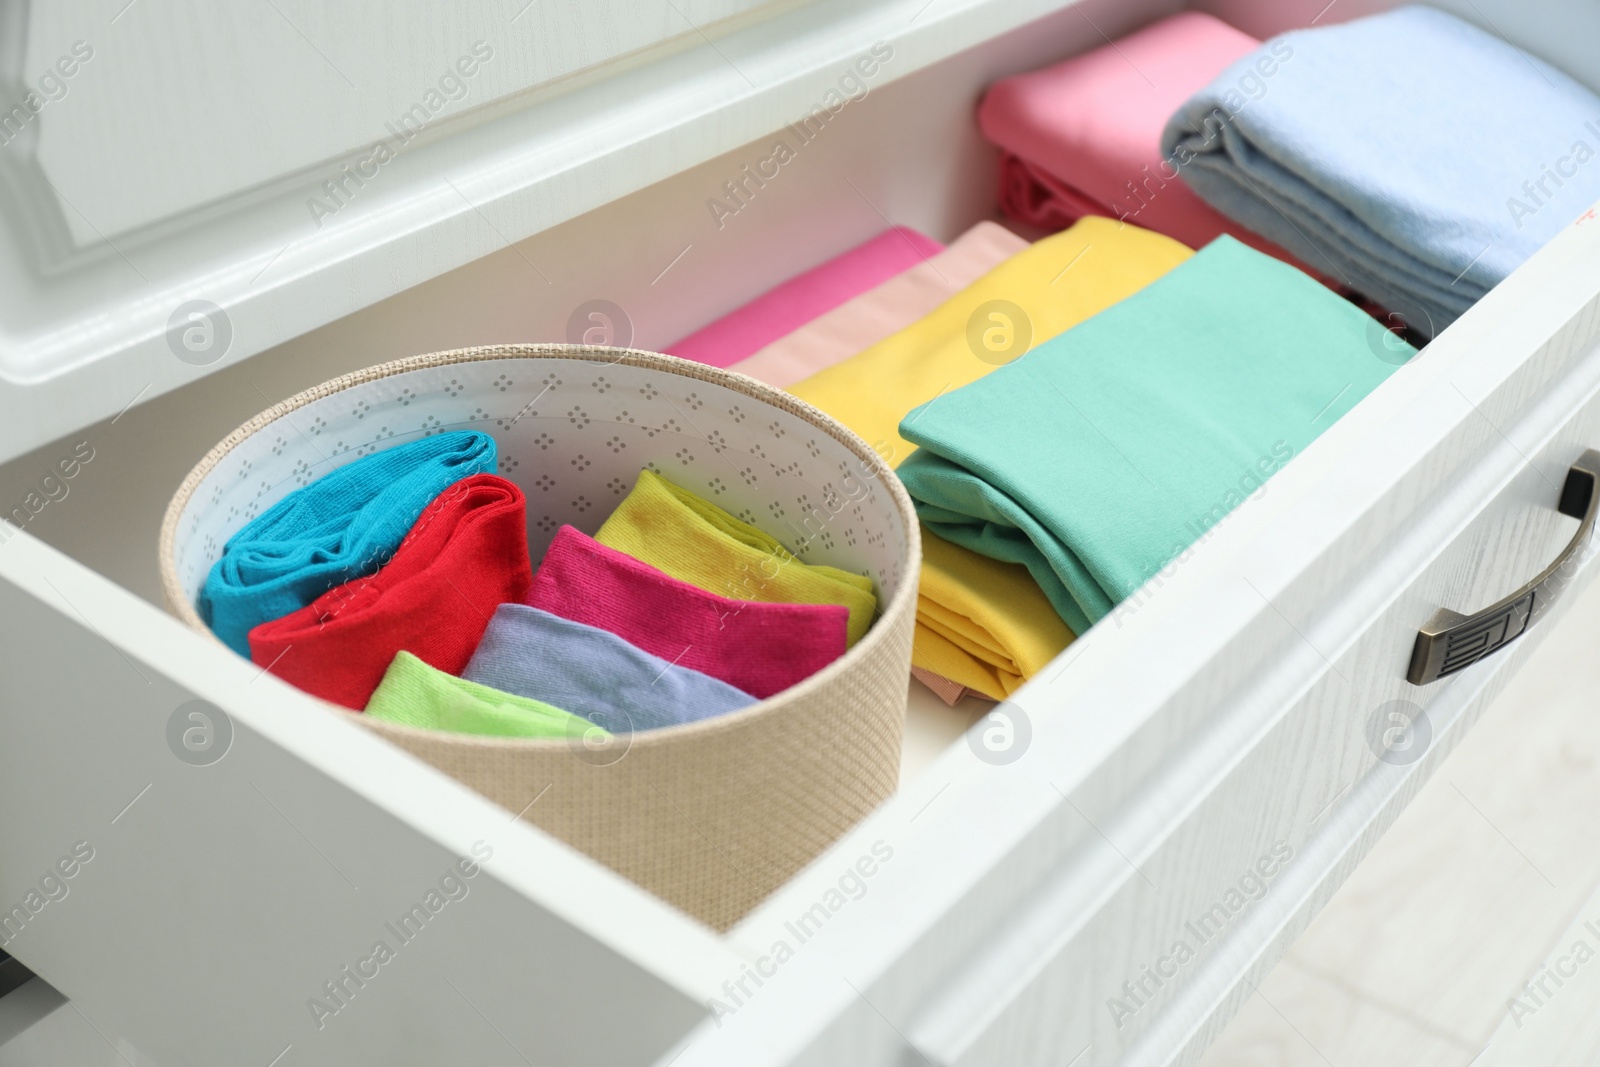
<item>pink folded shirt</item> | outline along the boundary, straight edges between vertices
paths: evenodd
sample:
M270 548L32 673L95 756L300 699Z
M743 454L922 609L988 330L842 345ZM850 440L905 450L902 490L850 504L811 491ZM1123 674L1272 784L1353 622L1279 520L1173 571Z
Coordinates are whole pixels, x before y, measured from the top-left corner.
M663 349L667 353L717 367L730 366L861 293L928 259L944 247L939 243L909 228L897 226L813 269L788 280L727 315Z
M730 368L780 388L792 385L863 350L917 321L1006 259L1029 246L1027 241L993 222L979 222L929 259L853 298L768 345Z
M836 660L845 651L849 609L842 606L738 601L719 596L678 580L626 554L605 546L569 525L560 528L533 578L525 603L555 615L609 631L641 649L670 662L715 677L751 695L763 699L792 686Z
M1001 203L1007 214L1024 222L1058 230L1086 215L1113 216L1165 234L1197 249L1225 233L1290 263L1288 254L1215 212L1193 193L1160 151L1160 135L1170 115L1234 61L1258 47L1259 41L1207 14L1185 10L1114 42L1044 69L1004 79L990 88L977 111L983 135L1005 151L1001 172Z

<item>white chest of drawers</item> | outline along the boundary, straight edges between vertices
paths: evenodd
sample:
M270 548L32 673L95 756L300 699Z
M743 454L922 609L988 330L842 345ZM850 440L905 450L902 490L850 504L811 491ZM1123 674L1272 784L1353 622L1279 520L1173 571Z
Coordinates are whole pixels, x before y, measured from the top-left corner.
M282 3L261 17L196 10L192 32L229 108L261 100L266 123L253 152L233 151L238 129L215 133L236 169L173 178L144 157L96 183L47 124L110 138L111 91L177 100L190 73L141 67L112 47L152 10L109 10L72 92L42 109L31 163L80 193L46 237L66 253L39 271L14 227L0 377L1 503L19 499L84 441L94 456L0 555L0 905L18 902L80 841L94 853L5 946L61 990L120 1063L1055 1064L1190 1063L1560 614L1560 605L1505 650L1424 688L1405 681L1415 633L1440 606L1466 611L1504 597L1557 555L1576 525L1554 509L1567 467L1600 439L1600 220L1580 219L1309 449L1137 605L1093 630L1013 701L1017 759L985 762L957 732L964 720L915 707L901 792L726 936L718 936L194 634L156 609L154 533L167 495L198 455L249 415L303 386L398 355L477 343L563 338L571 312L592 298L619 304L639 348L666 342L894 221L946 239L991 209L993 160L972 129L971 104L988 81L1100 44L1177 4L919 3L677 4L684 25L622 5L420 13L324 14ZM367 127L403 113L481 37L496 53L410 147L321 216L305 203L369 151ZM706 203L879 41L891 48L863 99L850 101L744 208L721 218ZM1461 7L1595 85L1593 10L1552 2ZM196 697L225 709L234 727L228 755L207 767L180 762L166 742L173 711ZM193 298L227 309L228 351L212 366L176 359L164 333L172 309ZM1398 700L1426 710L1430 739L1417 760L1379 761L1371 742ZM456 861L478 855L482 871L404 942L389 931ZM1318 18L1321 5L1236 2L1211 8L1261 35ZM22 80L78 38L70 17L34 13ZM303 115L286 133L264 90L273 68L299 79L281 100ZM178 21L140 29L145 43L183 39ZM153 132L133 128L103 142L133 153ZM317 107L347 77L368 93Z

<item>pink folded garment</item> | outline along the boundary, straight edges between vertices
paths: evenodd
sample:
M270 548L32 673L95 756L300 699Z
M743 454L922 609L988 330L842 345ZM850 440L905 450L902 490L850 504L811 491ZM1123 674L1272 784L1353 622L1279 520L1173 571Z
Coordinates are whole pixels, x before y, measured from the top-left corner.
M712 676L758 698L770 697L824 668L845 652L849 611L842 605L751 602L731 600L678 580L622 552L610 548L568 525L559 529L535 575L524 603L555 615L607 631L664 660Z
M981 694L977 694L960 683L926 669L914 666L911 669L911 676L930 690L946 704L953 707L969 695L977 695L984 699Z
M922 262L943 249L941 244L911 229L897 226L813 269L792 278L718 320L663 349L666 353L718 367L730 366L857 295Z
M1175 164L1162 158L1159 139L1169 116L1233 62L1258 47L1260 42L1209 15L1185 10L1114 42L1045 69L1003 79L989 89L977 111L983 135L1007 153L1001 164L1001 204L1008 215L1033 225L1061 229L1087 214L1116 217L1165 234L1197 249L1225 233L1287 261L1289 255L1212 210L1184 183Z
M979 222L937 254L848 301L768 345L731 368L780 388L792 385L863 350L917 321L1012 255L1028 247L1028 242L993 222Z

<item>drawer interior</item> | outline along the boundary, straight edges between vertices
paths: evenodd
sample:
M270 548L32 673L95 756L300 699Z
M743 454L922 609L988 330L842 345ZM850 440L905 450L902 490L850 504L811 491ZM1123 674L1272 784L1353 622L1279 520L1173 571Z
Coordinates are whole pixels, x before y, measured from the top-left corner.
M762 151L762 142L728 153L213 374L195 369L192 383L146 401L134 394L123 412L0 466L0 505L43 491L49 502L28 522L27 531L147 601L160 605L155 538L167 500L194 462L235 427L286 396L349 371L417 353L482 344L563 340L571 312L588 300L605 299L624 309L634 348L653 349L707 323L770 287L898 222L946 242L980 219L994 218L995 155L974 128L972 110L985 85L1088 49L1183 6L1166 0L1056 10L1032 24L875 89L812 143L741 211L718 221L707 199ZM1473 22L1491 21L1512 40L1600 90L1600 60L1562 20L1578 5L1550 3L1536 14L1509 2L1440 3ZM902 762L901 792L931 793L925 771L950 764L950 751L990 704L971 698L951 709L916 683L908 683L911 696ZM1318 19L1328 10L1323 2L1274 4L1263 0L1205 0L1195 4L1261 37ZM1098 637L1096 648L1129 660L1155 627L1144 623ZM1320 452L1289 492L1305 492L1338 458ZM1415 382L1396 379L1377 390L1389 409L1398 409ZM44 490L43 481L67 455L79 459L79 473ZM1487 600L1508 591L1503 576L1488 573L1470 595ZM1392 5L1348 0L1342 18ZM1563 527L1539 529L1540 553L1561 539ZM728 941L741 954L752 934L736 932ZM1077 709L1065 700L1051 711L1069 719ZM1156 699L1131 685L1130 704ZM1183 585L1160 610L1182 603ZM770 915L752 924L757 932L771 926ZM976 829L957 825L951 840Z
M876 90L851 109L850 121L832 126L737 216L717 220L706 201L763 147L760 142L697 167L266 352L142 404L134 396L123 413L0 466L0 501L20 500L37 491L49 501L26 529L154 604L161 604L154 543L165 503L190 466L233 428L281 398L343 373L420 352L478 344L562 340L571 311L590 299L608 299L625 310L634 348L661 346L738 306L765 289L898 222L945 241L985 217L1008 224L994 209L995 150L978 136L971 111L984 86L1000 77L1068 57L1170 12L1176 5L1154 0L1093 12L1064 11ZM952 708L912 683L901 782L909 781L993 705L971 696ZM1196 5L1261 36L1311 22L1315 5L1214 0ZM1532 19L1518 18L1512 38L1600 86L1600 60ZM75 479L40 485L59 458L90 455ZM1473 4L1444 5L1471 19Z
M982 218L1025 229L998 216L995 206L995 150L979 137L971 113L986 84L1089 49L1177 9L1163 0L1063 11L879 88L851 107L848 120L829 127L735 216L718 218L707 206L726 179L763 151L762 141L722 156L268 351L146 402L132 395L124 412L0 466L0 501L19 501L36 492L49 502L28 524L28 531L159 606L155 540L165 502L194 462L232 429L284 397L349 371L421 352L492 343L563 340L571 311L591 299L607 299L624 309L632 346L651 350L691 331L791 276L897 222L947 241ZM952 709L912 683L902 780L910 779L992 705L971 697ZM1541 18L1513 18L1492 4L1476 19L1508 27L1510 39L1600 87L1600 60ZM1207 0L1194 4L1260 37L1310 23L1321 14L1314 3L1270 4L1241 0ZM57 463L75 452L93 457L73 480L41 484ZM1477 6L1463 2L1441 4L1472 20ZM1390 6L1367 1L1360 14Z

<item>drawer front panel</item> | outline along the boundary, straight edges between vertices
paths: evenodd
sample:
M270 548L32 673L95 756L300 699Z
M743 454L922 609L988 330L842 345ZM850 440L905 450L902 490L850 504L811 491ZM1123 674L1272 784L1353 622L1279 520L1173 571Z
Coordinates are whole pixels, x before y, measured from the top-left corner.
M701 929L491 805L28 538L21 533L0 547L1 712L8 730L0 752L0 899L6 906L5 948L61 992L103 1033L163 1065L271 1061L292 1046L292 1063L479 1063L648 1063L701 1016L703 999L685 968L715 940ZM589 897L611 928L537 898L550 883ZM686 966L648 965L651 942ZM624 956L612 939L632 944L642 959ZM618 1004L627 1004L628 1026L614 1026Z

